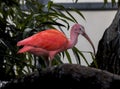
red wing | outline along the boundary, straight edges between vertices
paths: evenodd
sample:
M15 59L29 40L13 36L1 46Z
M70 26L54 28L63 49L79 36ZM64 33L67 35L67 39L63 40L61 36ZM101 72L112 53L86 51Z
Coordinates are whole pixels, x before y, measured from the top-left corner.
M47 31L43 31L36 34L21 41L17 43L17 46L24 45L22 46L27 45L37 47L45 49L50 51L59 49L64 46L65 47L67 45L68 41L64 34L61 32L57 30L45 30Z

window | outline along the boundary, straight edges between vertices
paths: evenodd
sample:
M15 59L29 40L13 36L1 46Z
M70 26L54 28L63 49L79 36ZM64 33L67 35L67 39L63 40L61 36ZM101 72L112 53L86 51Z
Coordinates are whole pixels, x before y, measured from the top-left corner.
M70 7L71 7L81 10L116 10L117 8L117 4L114 6L112 6L111 2L110 4L111 0L108 0L109 4L108 2L105 6L104 1L105 0L78 0L78 2L77 3L73 3L77 0L50 0L56 3L61 4L65 7L68 8L68 11Z

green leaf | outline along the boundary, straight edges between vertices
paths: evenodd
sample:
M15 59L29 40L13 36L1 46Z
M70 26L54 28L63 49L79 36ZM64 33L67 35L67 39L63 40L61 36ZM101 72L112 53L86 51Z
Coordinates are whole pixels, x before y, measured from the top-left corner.
M70 17L71 18L73 19L75 23L78 23L76 19L75 20L74 16L72 16L71 12L70 14L68 10L64 9L66 12Z
M70 14L68 10L61 5L60 4L60 8L67 13L70 17L70 19L71 17L76 24L77 22L77 20L73 17L75 16L72 16L71 12Z
M49 22L51 21L48 21L40 23L42 24L45 25L43 24L48 25L55 25L59 26L66 27L66 26L60 23L53 21Z
M68 51L66 51L68 50L64 51L68 60L69 63L72 64L72 60L70 55Z
M23 38L24 38L28 37L30 33L32 30L31 28L26 28L23 33Z
M89 64L83 53L75 47L72 48L72 49L77 52L79 53L79 54L84 60L89 67Z
M72 49L72 50L77 62L77 64L81 64L81 60L79 54L76 50Z
M7 48L9 48L5 42L1 39L0 40L0 45L1 43Z
M96 61L95 57L92 52L88 52L90 53L93 60L94 64L96 67L97 69L98 67L98 65Z
M50 10L51 7L53 3L52 1L49 1L47 5L48 10Z
M62 9L65 10L65 11L70 17L67 16L62 12L59 10L51 8L51 10L55 11L57 15L58 14L58 16L65 18L65 19L72 21L72 22L76 22L76 20L74 18L65 8L62 6L61 5L53 4L53 6L54 8L59 8L59 9ZM57 10L57 11L56 10ZM67 11L67 12L66 11ZM72 17L71 17L72 16Z
M61 59L61 55L59 54L57 55L56 55L54 59L56 59L52 61L55 62L53 61L57 62L53 64L63 64L62 60Z
M71 10L76 12L78 14L85 20L86 20L83 14L78 10L74 8L71 8Z

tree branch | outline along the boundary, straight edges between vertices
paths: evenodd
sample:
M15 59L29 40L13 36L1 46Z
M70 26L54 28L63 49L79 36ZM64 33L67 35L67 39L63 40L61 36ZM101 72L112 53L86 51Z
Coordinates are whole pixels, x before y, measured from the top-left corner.
M14 80L13 80L6 84L0 89L17 89L26 88L24 89L31 88L40 89L42 86L44 89L48 88L53 89L83 89L81 88L88 89L118 89L120 88L119 83L120 85L120 76L113 74L109 72L103 70L97 69L90 67L82 66L78 64L61 64L63 65L56 66L42 70L38 72L32 73L34 74L27 75L21 78Z

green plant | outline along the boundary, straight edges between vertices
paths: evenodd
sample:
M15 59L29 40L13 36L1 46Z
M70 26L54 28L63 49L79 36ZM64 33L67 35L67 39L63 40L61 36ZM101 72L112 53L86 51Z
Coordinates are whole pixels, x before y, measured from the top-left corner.
M46 29L49 28L56 28L62 30L62 28L66 28L66 30L69 30L70 27L68 21L75 23L79 23L77 21L68 10L61 5L54 4L53 2L49 1L47 5L44 5L36 0L1 0L0 3L0 47L0 77L1 75L0 79L8 79L13 78L19 76L26 75L24 74L30 73L36 70L37 70L38 67L44 68L46 67L45 64L44 60L40 57L38 57L28 53L20 54L18 56L17 52L19 48L16 45L17 42L33 34ZM72 60L70 55L68 51L66 50L65 52L61 53L55 57L55 59L52 64L54 65L58 64L62 64L61 57L62 55L63 57L66 55L69 62L70 63L72 63L71 59ZM80 64L80 55L85 60L88 65L87 60L81 51L75 47L72 50L75 56L77 63ZM83 15L79 11L74 9L75 8L71 8L71 10L75 11L78 15L84 19L85 19ZM65 23L63 24L59 23L61 22ZM65 13L61 12L64 11Z

